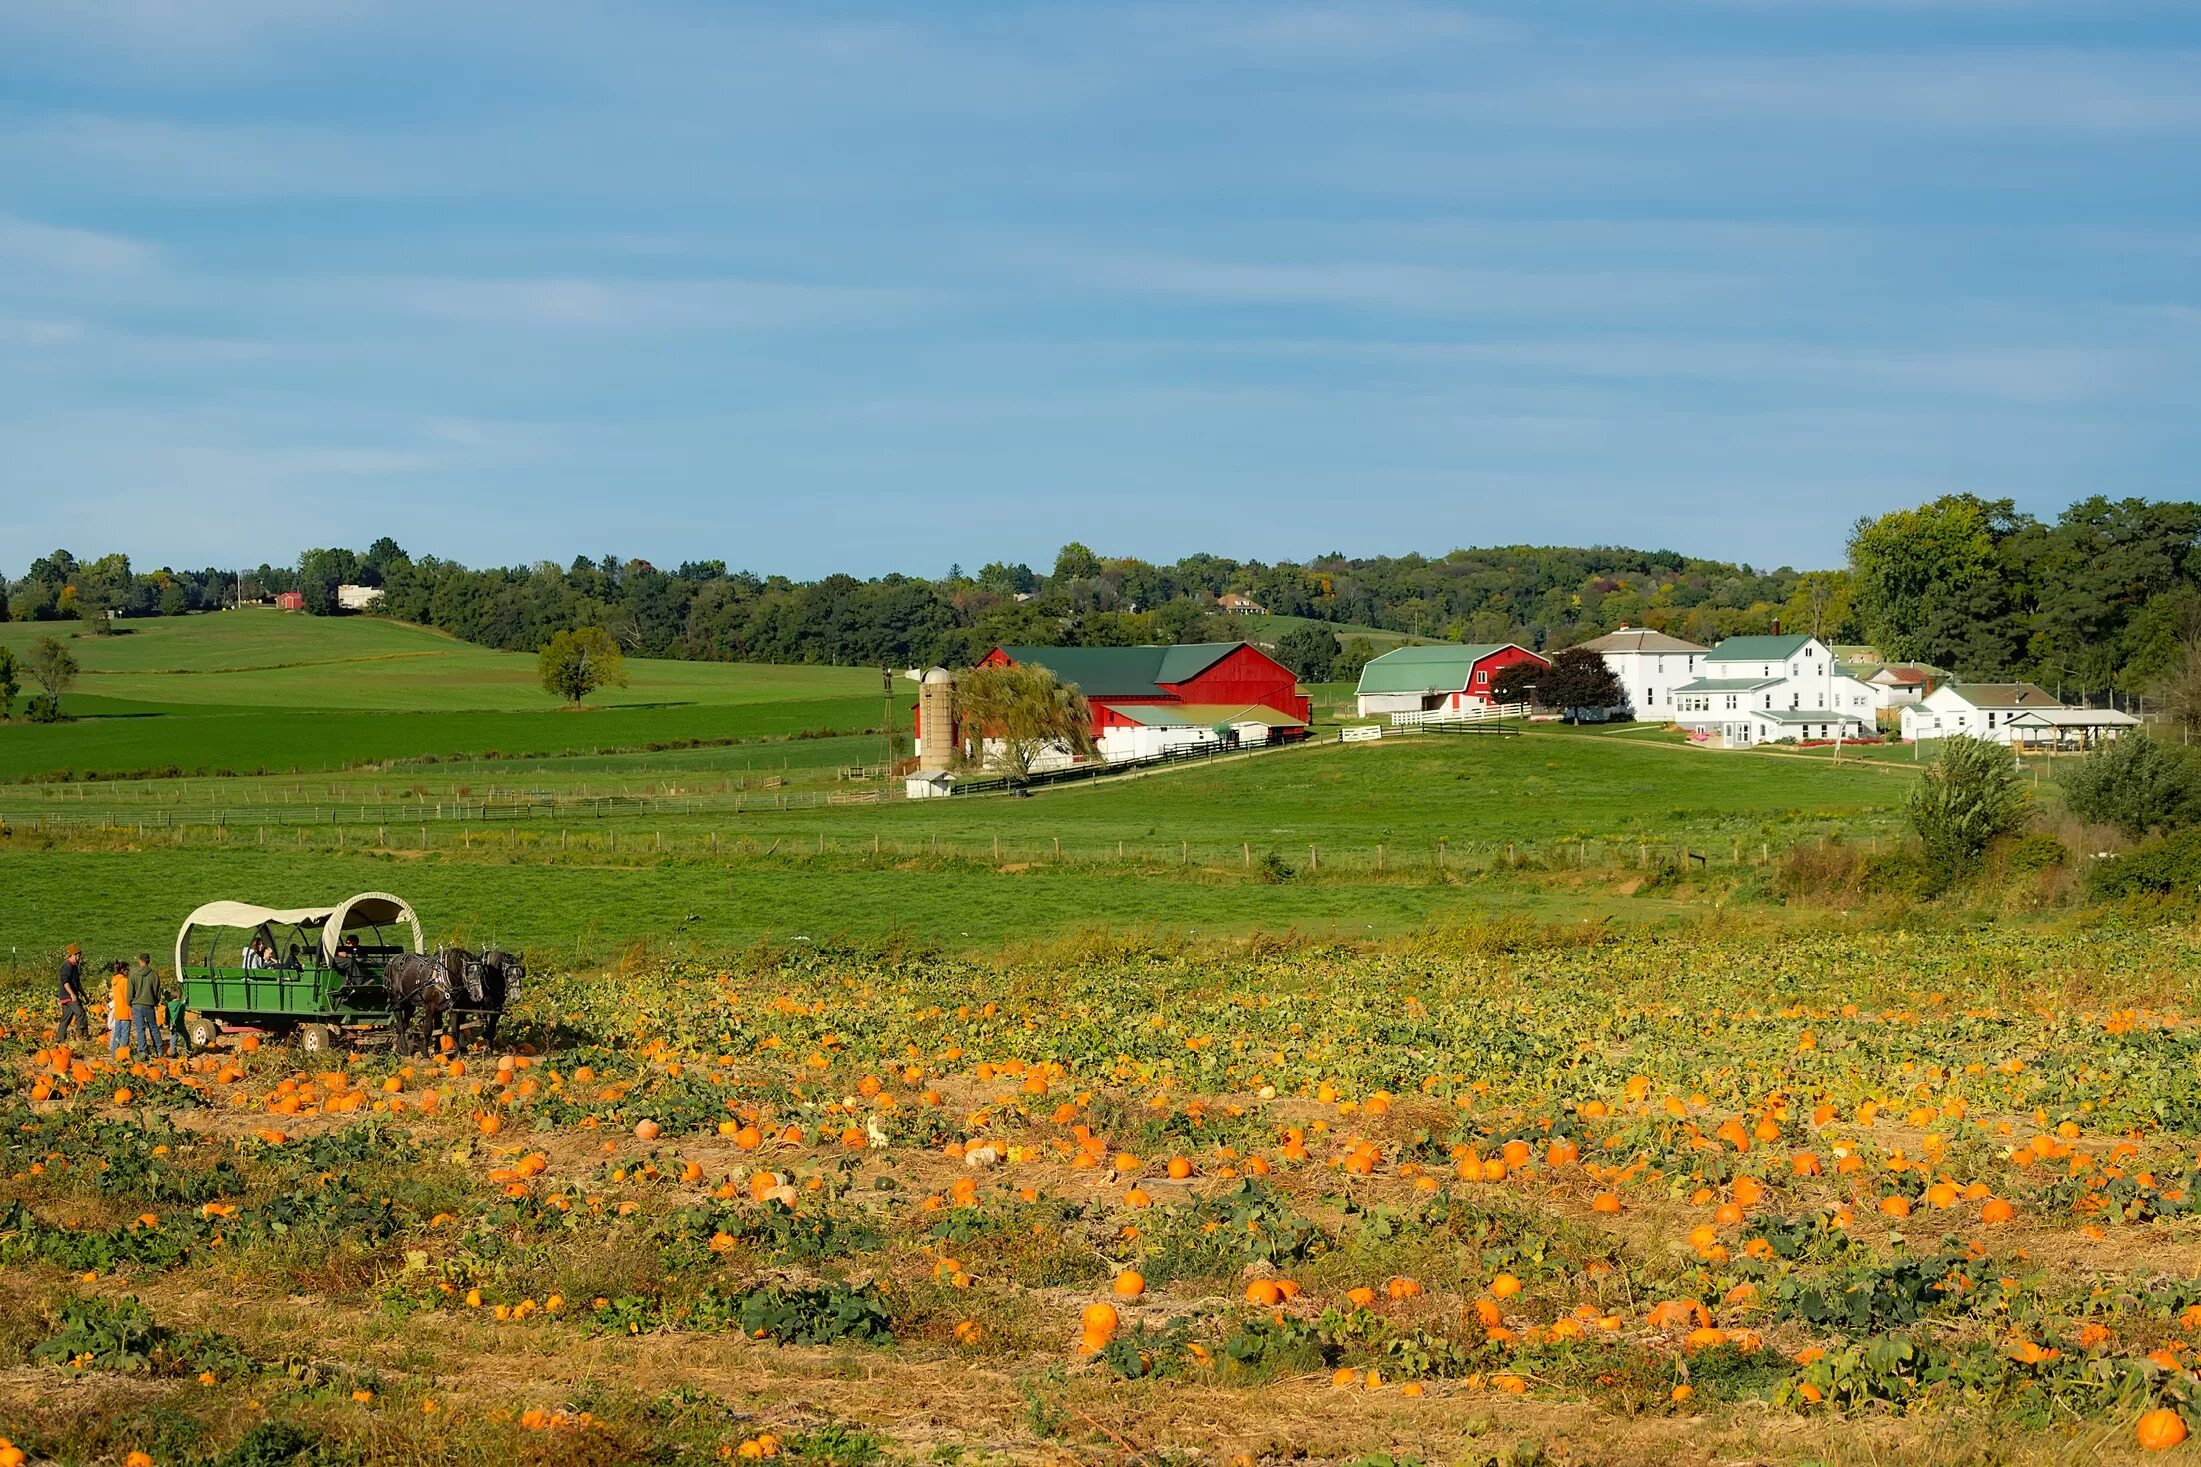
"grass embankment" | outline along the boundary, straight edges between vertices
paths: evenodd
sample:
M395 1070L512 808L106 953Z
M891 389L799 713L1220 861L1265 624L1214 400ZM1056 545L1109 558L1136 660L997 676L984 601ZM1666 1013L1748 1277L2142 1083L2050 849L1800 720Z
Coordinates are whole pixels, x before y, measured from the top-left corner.
M309 1071L292 1052L235 1046L175 1068L53 1058L17 1032L0 1069L0 1430L37 1460L536 1462L709 1461L776 1448L795 1461L1637 1462L1675 1460L2046 1464L2129 1460L2142 1412L2196 1410L2194 1023L2176 975L2199 959L2189 934L1728 935L1676 942L1553 940L1515 927L1382 947L1061 945L971 961L844 951L535 975L507 1033L533 1051L524 1067L364 1055ZM43 984L0 994L43 1009Z

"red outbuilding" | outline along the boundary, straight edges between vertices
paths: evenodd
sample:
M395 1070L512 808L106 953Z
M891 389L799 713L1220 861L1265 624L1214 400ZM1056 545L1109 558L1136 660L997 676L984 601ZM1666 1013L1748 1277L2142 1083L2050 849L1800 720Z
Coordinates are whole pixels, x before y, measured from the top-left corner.
M1036 665L1047 667L1060 682L1077 687L1091 704L1095 739L1112 729L1147 728L1161 722L1178 725L1266 724L1277 738L1303 734L1311 716L1311 698L1299 692L1294 672L1245 641L1174 646L1074 647L1001 646L979 661L981 666Z

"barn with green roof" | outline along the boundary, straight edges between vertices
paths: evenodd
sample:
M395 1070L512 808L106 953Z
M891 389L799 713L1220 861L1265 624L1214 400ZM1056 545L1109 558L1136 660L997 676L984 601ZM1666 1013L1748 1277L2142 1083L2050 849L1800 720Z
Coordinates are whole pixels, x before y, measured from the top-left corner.
M1523 661L1546 667L1547 660L1517 644L1437 644L1400 647L1366 663L1355 694L1358 711L1362 717L1441 710L1460 712L1474 705L1488 705L1499 672Z

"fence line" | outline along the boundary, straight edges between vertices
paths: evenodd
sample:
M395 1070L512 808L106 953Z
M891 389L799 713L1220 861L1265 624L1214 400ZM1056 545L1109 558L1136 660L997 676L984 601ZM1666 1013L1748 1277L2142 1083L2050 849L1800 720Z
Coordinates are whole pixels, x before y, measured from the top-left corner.
M1477 724L1512 719L1526 719L1531 709L1526 702L1502 704L1466 704L1459 708L1396 712L1389 715L1392 726L1399 728L1441 728L1448 725Z
M1164 868L1291 874L1403 876L1519 869L1679 870L1764 866L1795 844L1838 833L1838 827L1798 833L1786 843L1734 838L1711 842L1625 837L1499 841L1382 840L1367 844L1076 838L1057 835L939 834L897 840L878 832L836 837L819 831L766 836L713 829L619 829L584 826L438 826L432 823L281 825L129 825L50 817L12 826L0 825L0 841L60 841L93 847L290 851L308 853L399 851L557 862L561 857L602 856L737 865L762 860L899 864L918 859L1005 867L1058 866ZM1861 843L1876 852L1881 838L1873 835Z

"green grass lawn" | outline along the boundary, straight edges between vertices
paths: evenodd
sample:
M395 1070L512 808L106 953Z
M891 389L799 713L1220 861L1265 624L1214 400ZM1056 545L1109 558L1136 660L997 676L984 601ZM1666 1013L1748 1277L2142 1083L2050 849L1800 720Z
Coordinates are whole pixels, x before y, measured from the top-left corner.
M321 618L248 610L130 622L128 634L105 637L54 624L0 624L0 644L20 649L40 635L62 635L85 670L62 706L77 720L63 725L0 725L0 783L67 772L74 775L329 770L367 762L474 753L526 756L622 749L695 740L768 739L807 731L876 729L886 712L875 670L631 659L628 688L604 690L586 711L560 711L537 683L533 656L480 649L427 630L371 618ZM894 717L909 699L897 686Z
M1313 625L1331 630L1342 645L1356 639L1366 639L1379 653L1410 643L1436 640L1428 637L1415 637L1411 633L1359 624L1327 622L1319 619L1280 614L1234 616L1229 623L1249 640L1271 644L1292 628Z
M239 712L189 705L137 705L135 712L107 712L56 725L0 725L0 784L62 773L106 776L181 773L338 770L366 762L491 753L507 756L556 755L701 740L781 738L804 731L876 728L882 709L877 698L830 697L744 703L535 712L298 712L278 707Z
M223 897L276 905L331 899L362 890L395 890L417 905L431 940L512 946L574 964L603 962L638 940L729 950L767 939L881 943L900 938L955 951L1080 932L1234 936L1256 931L1342 938L1398 933L1493 917L1565 922L1595 915L1644 922L1675 921L1691 914L1687 900L1656 894L1631 900L1497 880L1305 879L1274 885L1230 874L1036 863L1008 873L966 861L773 860L714 865L690 860L618 864L533 864L245 849L138 852L0 850L0 883L11 895L0 915L0 964L41 968L66 941L79 941L92 959L172 950L179 922L197 903Z
M534 655L481 648L426 629L370 617L312 617L250 607L242 611L129 621L123 634L103 637L66 624L0 623L0 644L20 649L42 634L63 636L83 669L76 691L89 712L114 699L159 706L200 705L227 710L542 711L553 704L539 685ZM696 704L727 706L868 696L877 704L880 690L877 670L629 659L629 687L603 690L590 700L601 707Z
M1784 844L1833 832L1890 830L1907 781L1880 769L1705 751L1604 737L1420 737L1351 745L1323 743L1038 791L1026 799L986 796L758 811L754 794L762 777L785 777L795 789L831 788L837 768L878 760L879 740L864 737L566 758L477 761L400 769L235 780L20 786L0 793L0 813L21 824L49 811L79 822L110 812L127 823L169 807L226 811L228 824L379 821L345 813L344 807L408 800L481 800L494 787L579 798L617 794L679 797L670 810L640 808L613 819L623 829L739 832L765 839L989 842L996 837L1022 847L1059 841L1074 850L1194 848L1302 851L1310 844L1357 850L1489 849L1507 844L1581 840Z

